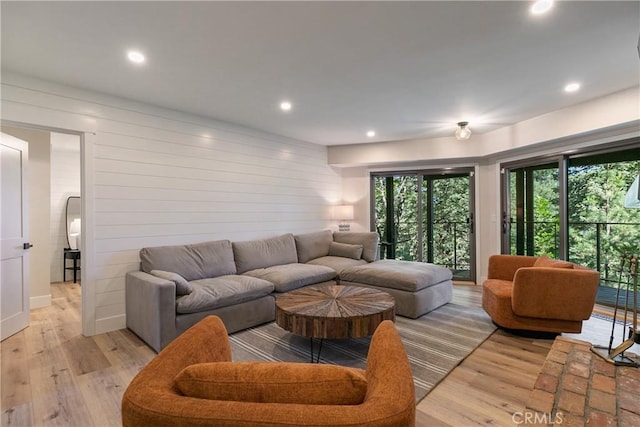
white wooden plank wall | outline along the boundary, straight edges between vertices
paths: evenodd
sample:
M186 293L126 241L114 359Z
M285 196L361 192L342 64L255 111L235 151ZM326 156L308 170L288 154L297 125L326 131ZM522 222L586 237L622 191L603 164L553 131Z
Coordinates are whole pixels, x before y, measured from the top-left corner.
M95 334L125 327L124 279L126 272L139 269L139 249L148 246L192 243L218 239L247 240L290 232L299 233L337 227L330 217L330 206L341 200L341 171L328 166L326 147L259 132L237 126L48 83L15 75L10 84L3 77L2 94L3 114L11 120L27 121L55 127L95 132L94 156L89 161L94 171L95 271L86 273L96 281L82 286L95 286Z
M81 179L80 174L80 137L76 135L66 135L52 132L51 137L51 261L51 282L58 282L63 280L62 262L63 250L68 244L66 233L66 206L67 198L71 196L80 196ZM72 272L68 271L67 278L72 277ZM77 147L73 149L70 145L76 143Z

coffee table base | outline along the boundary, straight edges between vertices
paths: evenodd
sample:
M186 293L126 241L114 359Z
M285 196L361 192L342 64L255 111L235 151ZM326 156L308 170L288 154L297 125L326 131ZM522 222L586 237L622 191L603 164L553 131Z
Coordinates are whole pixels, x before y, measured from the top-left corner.
M325 338L320 338L320 342L318 351L317 356L314 361L314 355L313 346L314 338L310 338L310 349L311 363L319 363L320 356L324 339Z

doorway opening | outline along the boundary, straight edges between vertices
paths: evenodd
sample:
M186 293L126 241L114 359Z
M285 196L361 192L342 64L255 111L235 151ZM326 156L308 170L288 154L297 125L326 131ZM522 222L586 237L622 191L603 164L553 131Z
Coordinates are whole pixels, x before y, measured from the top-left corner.
M29 306L33 309L51 305L57 287L51 285L65 280L65 270L67 280L71 285L75 273L75 282L79 293L81 262L78 249L75 270L65 258L66 249L70 247L69 240L71 231L74 244L82 241L81 231L82 212L79 203L72 214L78 219L71 230L67 217L67 201L74 196L79 202L81 193L81 135L76 133L65 133L24 124L3 122L1 128L2 132L25 142L28 146L27 179L24 187L28 222L28 233L26 237L33 246L29 249L28 270ZM69 270L64 269L68 264Z

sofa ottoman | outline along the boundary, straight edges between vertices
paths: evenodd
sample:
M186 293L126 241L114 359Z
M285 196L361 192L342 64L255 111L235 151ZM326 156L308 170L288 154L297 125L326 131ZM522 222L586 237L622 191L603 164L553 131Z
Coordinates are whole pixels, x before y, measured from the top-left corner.
M404 317L417 318L451 301L452 297L452 272L448 269L434 264L396 260L380 260L365 264L348 267L342 270L339 275L340 284L370 287L384 291L392 295L396 300L396 313Z

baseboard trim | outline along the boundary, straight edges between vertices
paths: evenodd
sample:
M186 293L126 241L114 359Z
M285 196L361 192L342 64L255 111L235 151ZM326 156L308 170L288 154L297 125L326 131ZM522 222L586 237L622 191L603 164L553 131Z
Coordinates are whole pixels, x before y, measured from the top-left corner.
M30 297L30 309L34 309L38 308L47 307L51 305L52 301L51 294L39 296L34 297Z
M99 334L113 331L126 328L126 315L122 314L122 315L115 316L107 318L100 319L96 319L95 324L95 334Z

